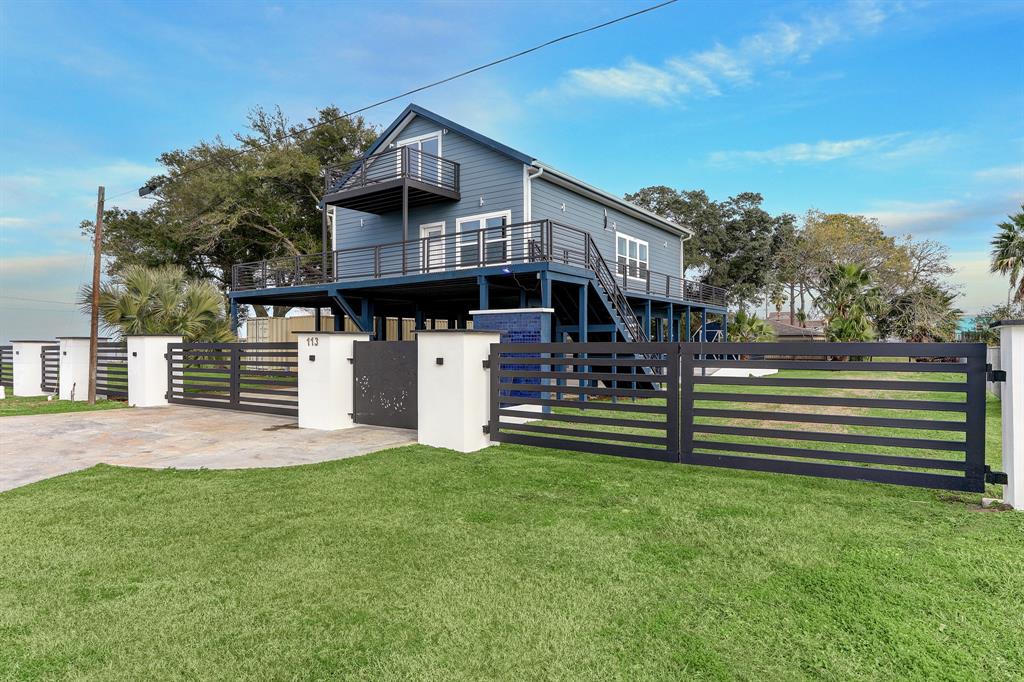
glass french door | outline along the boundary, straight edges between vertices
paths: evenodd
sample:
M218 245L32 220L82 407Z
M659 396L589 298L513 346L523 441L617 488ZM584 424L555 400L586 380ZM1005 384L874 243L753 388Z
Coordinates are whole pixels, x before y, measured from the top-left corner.
M427 137L419 138L398 143L398 147L405 147L409 149L408 171L410 178L439 185L441 181L440 141L440 134ZM397 161L401 164L401 155Z
M422 246L422 268L425 273L444 269L446 260L444 235L445 231L445 223L424 224L420 228L420 234Z

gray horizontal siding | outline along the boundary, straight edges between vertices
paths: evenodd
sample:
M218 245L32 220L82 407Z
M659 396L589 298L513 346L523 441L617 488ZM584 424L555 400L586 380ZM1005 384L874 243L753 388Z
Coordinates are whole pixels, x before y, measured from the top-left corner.
M513 223L523 221L523 166L524 165L451 130L442 136L441 155L460 164L461 201L445 202L410 209L409 224L409 238L419 238L419 225L445 221L446 234L454 234L456 218L510 209ZM368 246L399 241L403 238L401 211L378 216L346 209L336 209L335 246L339 249ZM397 136L397 141L437 131L440 127L432 121L418 116ZM344 254L339 265L341 273L345 272Z
M532 180L532 220L549 219L589 231L601 252L610 265L616 261L616 233L622 233L648 242L650 267L653 271L681 277L680 237L607 207L609 229L604 229L604 205L540 178ZM564 203L565 211L561 210Z

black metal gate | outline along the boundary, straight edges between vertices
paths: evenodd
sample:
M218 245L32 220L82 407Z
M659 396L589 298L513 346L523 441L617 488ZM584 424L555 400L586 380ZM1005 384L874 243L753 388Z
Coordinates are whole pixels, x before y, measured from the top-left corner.
M47 345L41 347L40 359L41 363L41 381L40 390L46 393L57 394L59 391L59 369L60 349L59 345Z
M986 364L984 344L854 343L586 344L493 344L491 351L491 411L489 433L494 441L686 463L979 492L986 482L1003 479L985 465L985 396ZM780 371L767 377L750 375L768 369ZM929 378L907 377L907 373L927 373Z
M8 389L13 389L13 346L9 345L0 346L0 385Z
M127 346L125 342L99 342L97 350L96 394L112 398L128 399L128 392Z
M417 347L415 341L356 341L354 345L354 403L353 420L358 423L412 429L417 428Z
M168 343L168 389L167 398L170 403L294 416L298 415L297 342L267 343Z

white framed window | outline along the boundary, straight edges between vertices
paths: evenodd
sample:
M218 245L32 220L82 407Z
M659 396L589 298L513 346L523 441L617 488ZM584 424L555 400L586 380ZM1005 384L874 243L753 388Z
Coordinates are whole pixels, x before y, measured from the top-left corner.
M424 272L443 270L446 262L445 221L420 225L421 253L421 264Z
M436 131L430 133L398 141L396 147L409 147L409 173L412 178L438 185L441 181L442 131ZM400 154L396 163L402 163Z
M649 243L624 234L619 233L617 236L616 261L618 265L618 271L620 275L625 275L633 279L646 280L649 267Z
M474 267L508 263L510 256L510 236L511 210L505 210L456 219L456 263L458 267Z

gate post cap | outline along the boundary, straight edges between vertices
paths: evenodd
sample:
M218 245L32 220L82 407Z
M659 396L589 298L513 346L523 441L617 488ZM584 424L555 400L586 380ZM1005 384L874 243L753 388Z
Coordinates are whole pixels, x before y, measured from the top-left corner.
M1024 319L1008 319L1006 320L997 320L990 323L990 328L995 328L1007 326L1019 326L1024 325Z

